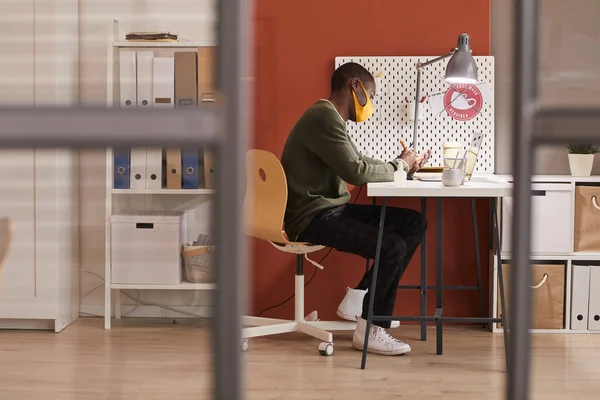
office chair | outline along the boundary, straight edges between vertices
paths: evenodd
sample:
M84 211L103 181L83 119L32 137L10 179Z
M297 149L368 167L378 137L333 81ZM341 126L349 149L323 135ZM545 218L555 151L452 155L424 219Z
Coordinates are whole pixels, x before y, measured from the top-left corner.
M319 339L323 342L317 347L321 355L329 356L333 354L333 335L327 330L354 330L357 324L353 322L331 321L319 321L317 310L304 316L304 288L303 257L321 269L322 267L308 258L307 254L325 248L305 243L293 242L288 239L283 226L288 193L286 177L282 166L277 157L268 151L252 149L246 153L247 181L247 187L244 203L245 233L250 236L265 240L269 242L280 251L296 254L295 297L295 313L294 320L277 319L248 316L243 318L243 324L250 327L242 329L242 351L247 351L249 338L293 332L301 332Z

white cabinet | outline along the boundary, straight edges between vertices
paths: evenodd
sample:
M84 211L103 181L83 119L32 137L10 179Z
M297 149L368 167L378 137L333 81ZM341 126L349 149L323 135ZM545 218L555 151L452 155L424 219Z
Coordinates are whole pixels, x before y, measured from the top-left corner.
M533 254L540 253L546 254L553 253L569 253L573 251L573 235L572 231L573 211L573 186L569 183L541 183L532 185L532 229L531 246ZM510 252L511 242L511 223L513 216L513 198L503 198L502 203L502 253Z
M77 155L70 150L54 149L36 150L32 149L14 150L0 150L0 215L12 218L14 222L14 238L5 263L0 288L0 328L23 329L46 329L61 330L77 318L79 307L79 283L78 198Z
M578 177L567 175L533 175L532 179L531 238L531 257L532 263L546 266L556 264L565 264L564 296L557 292L552 292L542 298L546 306L555 305L553 314L558 315L558 309L564 309L564 327L560 329L556 327L539 327L534 332L579 332L600 333L600 251L575 251L575 238L577 232L582 232L582 221L588 221L580 215L576 218L578 208L575 194L590 186L600 187L600 176ZM512 257L511 250L511 225L513 214L513 198L503 198L502 203L502 263L510 263ZM490 253L490 278L494 285L493 290L496 297L498 281L498 266L493 249ZM543 286L538 273L538 279L533 279L533 290L537 291L552 281L549 273ZM491 299L494 308L491 309L492 316L497 317L497 297ZM494 324L493 331L501 332L499 324ZM586 199L593 199L595 193L588 193ZM507 177L511 183L513 177ZM593 228L586 231L593 233Z

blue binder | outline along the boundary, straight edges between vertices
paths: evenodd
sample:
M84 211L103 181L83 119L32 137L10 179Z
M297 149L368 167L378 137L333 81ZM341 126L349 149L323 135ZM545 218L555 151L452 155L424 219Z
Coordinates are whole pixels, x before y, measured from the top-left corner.
M116 189L130 189L130 149L114 149L113 152L113 187Z
M182 189L199 189L199 162L198 149L181 149L182 171Z

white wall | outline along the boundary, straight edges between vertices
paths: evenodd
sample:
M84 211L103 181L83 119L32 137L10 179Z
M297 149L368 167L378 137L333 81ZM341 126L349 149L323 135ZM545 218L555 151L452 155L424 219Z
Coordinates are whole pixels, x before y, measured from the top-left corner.
M34 102L34 75L35 71L34 60L34 0L17 0L2 0L0 4L0 26L12 35L0 35L0 45L3 50L3 54L8 55L0 58L0 94L0 105L23 105L32 106Z
M132 31L144 31L167 30L178 34L181 40L202 41L214 41L216 37L216 0L171 0L167 1L149 0L79 0L79 99L82 104L106 104L106 72L107 46L112 40L114 19L119 21L119 35L122 40L126 33ZM81 167L81 269L91 272L81 274L82 313L102 314L104 301L102 285L103 281L97 276L104 276L105 165L105 152L98 150L88 150L82 152L80 163ZM175 305L208 304L208 293L187 293L143 292L143 300L157 303ZM166 315L161 311L140 307L131 315ZM187 309L196 313L205 314L205 309L178 307L178 309ZM160 200L155 199L152 204L157 207L165 206ZM206 207L202 207L201 214L206 215ZM123 304L132 303L127 299L123 298ZM137 293L133 291L132 296L137 297Z
M579 0L575 1L553 0L542 0L540 10L539 94L542 105L573 107L600 107L600 25L597 20L600 15L600 2L596 0ZM511 159L511 125L512 111L513 59L512 48L514 27L513 8L513 1L495 0L492 2L492 53L496 58L496 157L497 173L508 173L512 170ZM569 170L566 150L564 146L542 147L536 155L536 174L568 174ZM593 174L600 174L600 158L596 159Z

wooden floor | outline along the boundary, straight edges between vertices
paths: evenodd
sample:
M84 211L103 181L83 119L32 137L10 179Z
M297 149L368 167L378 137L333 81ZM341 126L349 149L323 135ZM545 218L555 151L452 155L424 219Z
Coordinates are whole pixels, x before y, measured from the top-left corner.
M45 399L162 400L211 399L211 358L207 328L191 322L172 323L163 321L131 320L116 323L110 331L102 330L102 319L81 319L62 333L14 331L0 331L0 399ZM504 399L504 357L502 337L474 328L450 327L445 330L445 355L436 357L433 330L429 342L419 342L417 327L407 326L395 330L395 334L409 342L413 350L409 356L389 357L369 356L366 370L359 370L360 353L350 347L350 333L336 335L335 355L331 357L319 356L317 350L318 341L295 334L251 341L249 352L245 354L246 398L258 400L293 399L348 399L367 400L404 398L417 399L439 398L450 399ZM548 335L533 336L533 399L600 399L600 335L577 334L571 335Z

